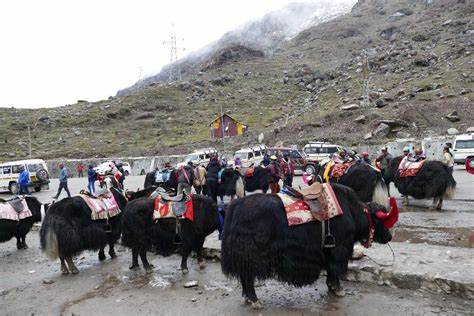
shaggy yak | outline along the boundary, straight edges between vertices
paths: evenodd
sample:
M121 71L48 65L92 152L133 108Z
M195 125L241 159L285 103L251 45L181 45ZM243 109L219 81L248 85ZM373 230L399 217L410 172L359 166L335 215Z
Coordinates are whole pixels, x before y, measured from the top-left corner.
M362 202L375 202L382 205L387 205L388 191L381 173L377 171L369 165L362 163L356 163L347 170L347 172L338 179L330 179L331 182L335 182L352 188L356 193ZM322 176L325 169L323 165L320 169L318 180L323 180Z
M440 210L442 207L443 199L449 199L453 197L456 185L456 182L445 164L439 161L429 160L425 161L418 173L413 177L400 177L399 175L398 168L403 157L396 157L390 161L388 168L385 170L384 177L387 187L393 181L397 189L404 197L404 204L408 206L408 196L411 196L416 199L426 199L433 198L433 208Z
M44 208L47 208L47 205L42 205L35 197L31 196L25 196L25 200L28 207L32 214L32 216L17 221L6 219L0 219L0 243L8 241L15 236L17 240L17 249L27 249L28 247L26 243L26 236L31 229L34 223L41 221L42 217L42 210L44 213ZM7 202L0 198L0 203Z
M167 191L172 191L176 192L177 190L178 183L177 182L176 170L173 169L170 173L170 176L167 182L161 183L156 182L156 170L151 172L147 173L145 177L144 188L148 188L152 186L161 187L165 189Z
M115 216L110 218L107 224L107 219L95 220L91 220L91 210L84 200L78 196L63 199L51 205L47 211L40 230L40 238L41 246L51 260L59 257L61 262L61 273L66 274L72 273L76 275L79 271L71 259L85 250L99 250L98 258L101 261L105 260L104 248L109 245L109 254L112 259L116 257L114 246L115 242L120 238L121 230L121 213ZM120 209L124 210L127 200L120 191L112 187L110 190L114 197Z
M264 167L259 165L259 166L254 167L253 176L247 176L247 172L248 168L240 168L239 171L244 180L244 187L246 192L253 192L260 189L263 193L267 193L269 186L269 180L268 182L269 174L268 169Z
M239 172L231 168L225 168L221 174L221 182L217 184L217 189L218 195L223 202L224 196L229 196L232 200L237 194L237 197L244 197L244 188L243 181L241 177Z
M153 267L147 260L147 253L153 245L159 254L166 256L172 253L176 250L176 232L178 232L181 243L181 252L182 256L181 267L183 273L188 273L187 259L191 251L196 251L199 265L202 269L204 265L202 253L204 239L218 228L218 214L217 207L213 200L207 196L197 195L192 195L194 220L184 219L179 219L178 229L176 228L177 222L176 218L166 218L153 221L154 199L146 198L138 199L130 202L126 207L122 217L122 243L127 247L132 249L132 262L130 269L139 268L138 257L139 255L145 269L150 272Z
M392 237L389 231L398 218L398 210L394 199L390 201L392 209L388 214L384 206L372 202L363 204L351 188L337 184L331 185L343 211L342 215L330 219L330 231L335 239L335 248L325 248L322 244L322 227L320 222L315 221L295 226L289 226L284 206L281 199L276 195L255 194L236 200L229 205L226 214L222 244L221 265L224 274L239 280L242 286L242 294L247 303L251 303L255 309L262 306L256 295L254 285L255 279L262 280L274 278L298 287L309 285L316 281L323 269L327 271L326 283L330 291L338 295L345 295L338 279L346 273L353 250L354 243L359 241L369 246L372 240L381 243L388 243Z

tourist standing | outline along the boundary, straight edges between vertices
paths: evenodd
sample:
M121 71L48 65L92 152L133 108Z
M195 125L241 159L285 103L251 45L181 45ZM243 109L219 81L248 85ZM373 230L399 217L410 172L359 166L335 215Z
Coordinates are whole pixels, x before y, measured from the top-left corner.
M60 171L59 178L59 186L57 194L52 198L57 199L58 199L61 193L62 189L64 189L69 197L71 197L70 190L69 192L68 185L68 172L66 167L65 167L63 163L59 164Z
M89 164L88 169L88 189L89 193L94 194L95 192L95 182L97 179L97 174L95 170L93 169L93 165L91 164Z

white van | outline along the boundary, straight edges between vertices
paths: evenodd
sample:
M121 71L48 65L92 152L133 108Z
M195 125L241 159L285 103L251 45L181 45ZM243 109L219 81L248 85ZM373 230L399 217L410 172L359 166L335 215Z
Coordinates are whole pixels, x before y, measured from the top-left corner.
M474 154L474 133L470 134L457 135L454 141L453 148L454 159L455 163L459 163L464 164L468 156L473 156Z
M337 152L344 147L326 142L310 142L304 146L303 150L310 158L315 159L321 160L329 158L332 154Z
M240 158L241 166L245 168L252 165L256 166L260 164L263 159L263 157L267 148L265 145L258 145L253 147L243 148L239 150L234 153L233 160L228 161L229 166L235 166L235 158Z
M40 159L31 159L29 160L25 160L10 162L0 163L0 191L10 191L11 194L17 194L19 190L18 179L20 172L20 167L22 166L29 171L30 177L30 187L34 188L35 193L43 189L45 190L49 189L49 183L50 183L48 170L45 161Z
M206 165L209 163L210 159L211 156L217 154L217 151L213 148L207 148L209 149L205 149L194 151L193 153L189 154L185 157L184 162L177 163L177 167L185 166L187 163L191 161L195 166L200 165Z

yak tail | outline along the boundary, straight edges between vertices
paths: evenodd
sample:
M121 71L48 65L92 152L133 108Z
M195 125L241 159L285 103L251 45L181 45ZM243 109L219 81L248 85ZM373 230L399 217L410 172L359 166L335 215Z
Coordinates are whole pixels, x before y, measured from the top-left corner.
M448 182L447 185L446 190L443 195L443 198L446 199L453 199L455 194L456 184L456 182L453 177L452 174L449 174Z
M245 196L245 190L243 181L242 177L239 176L236 182L236 193L237 197L241 197L240 198Z
M54 260L59 256L58 246L58 242L56 234L53 229L49 229L46 234L45 245L45 246L44 250L49 259Z
M372 198L372 202L374 202L384 206L388 208L389 207L388 200L388 196L389 196L387 187L385 183L381 177L378 177L376 183Z

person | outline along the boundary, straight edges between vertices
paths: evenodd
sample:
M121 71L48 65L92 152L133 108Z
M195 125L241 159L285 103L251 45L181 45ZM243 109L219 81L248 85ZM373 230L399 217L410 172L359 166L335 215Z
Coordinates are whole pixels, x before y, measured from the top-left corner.
M189 161L186 165L179 168L177 172L177 180L178 184L177 189L177 194L179 195L184 191L188 196L191 192L191 186L194 180L193 163L192 161Z
M344 149L340 149L339 152L334 154L332 158L333 162L336 163L347 163L352 161L353 159L348 155L346 150Z
M30 195L29 187L30 181L30 176L28 171L24 166L20 166L20 171L21 171L19 175L18 182L19 188L19 192L18 190L19 195Z
M270 162L268 166L269 173L269 177L268 180L272 195L273 194L279 193L280 190L279 181L281 178L281 172L280 167L277 161L277 157L275 155L271 155L273 156L270 156Z
M406 146L405 148L404 146L403 152L403 156L405 157L409 156L410 152L410 147Z
M411 162L418 162L426 159L426 156L423 151L420 147L416 147L413 154L409 154L407 160Z
M70 190L69 192L68 185L68 172L66 167L65 167L63 163L59 164L60 171L59 178L59 186L57 194L52 198L57 199L58 199L61 193L62 189L64 189L69 197L71 197Z
M443 163L444 163L448 166L448 170L452 175L454 168L454 160L453 155L450 149L449 145L445 145L443 149Z
M292 187L294 174L294 165L289 155L285 154L283 158L281 159L280 164L284 179L283 182L285 186Z
M262 165L265 167L268 167L270 163L270 158L269 154L265 153L262 161L261 164Z
M240 157L236 157L234 161L234 166L237 167L241 167L241 161Z
M94 165L90 164L88 166L88 189L89 193L94 194L95 192L95 182L97 179L97 174L95 170L94 171L93 166Z
M213 199L216 204L217 202L218 188L217 184L218 180L218 174L220 170L220 167L216 158L212 158L206 168L207 173L206 176L206 195Z
M206 178L207 172L205 167L201 165L199 165L195 168L194 173L194 187L196 191L197 194L204 194L206 191Z
M123 163L118 163L117 165L117 169L120 173L120 177L118 181L119 181L121 188L124 189L124 182L126 175L125 177L125 172L123 168Z
M383 176L389 166L389 164L393 157L392 156L388 151L387 147L383 147L381 150L381 154L376 158L376 162L378 162L380 166L380 169L382 173Z
M83 173L85 168L84 168L83 164L79 162L76 167L76 170L78 174L79 179L81 177L83 177Z
M362 156L360 160L360 162L370 165L371 165L371 160L370 160L368 152L362 152Z

